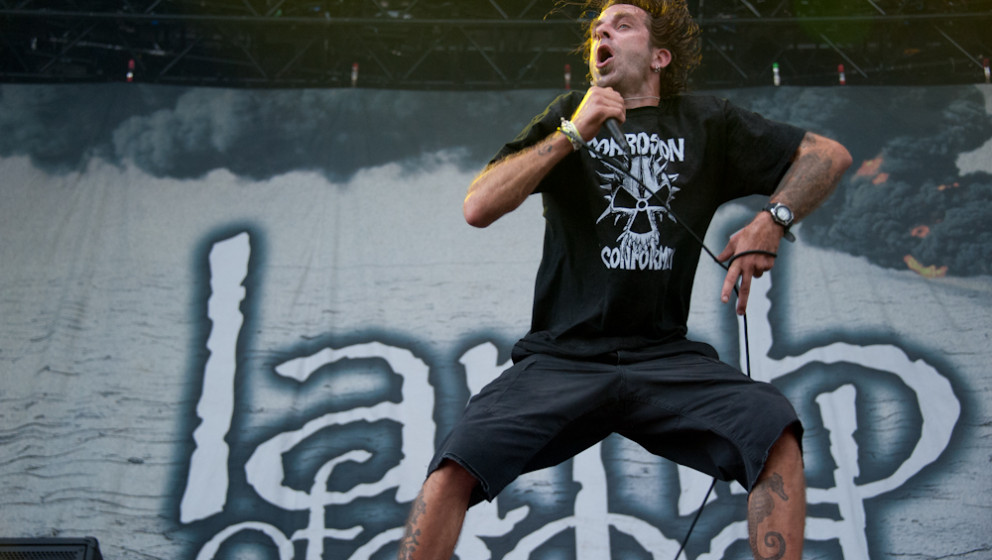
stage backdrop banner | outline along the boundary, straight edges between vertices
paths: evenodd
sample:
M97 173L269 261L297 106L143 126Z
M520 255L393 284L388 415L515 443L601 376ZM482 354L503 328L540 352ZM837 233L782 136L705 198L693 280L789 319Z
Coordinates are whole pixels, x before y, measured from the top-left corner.
M392 557L434 446L452 426L469 397L508 365L510 347L526 330L544 228L538 197L484 231L466 226L460 211L466 187L494 152L560 91L418 92L351 90L236 90L116 84L0 86L0 537L96 536L105 557L120 560L270 558L380 560ZM781 388L803 418L808 497L807 557L837 560L927 558L988 559L992 554L992 95L989 85L926 88L770 88L712 92L766 115L841 140L853 153L855 163L830 202L796 228L798 242L782 245L776 268L754 287L746 328L718 298L724 272L704 257L698 268L690 335L714 344L724 359ZM470 510L457 551L459 559L673 559L712 482L613 436L562 465L521 477L494 501ZM749 558L745 493L737 484L718 483L685 550L689 560ZM716 251L759 210L762 200L746 199L722 208L705 240Z

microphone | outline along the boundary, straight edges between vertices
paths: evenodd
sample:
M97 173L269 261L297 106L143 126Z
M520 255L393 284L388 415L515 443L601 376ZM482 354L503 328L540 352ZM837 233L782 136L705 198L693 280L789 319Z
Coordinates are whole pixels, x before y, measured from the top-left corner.
M628 158L632 157L632 153L624 135L620 127L619 122L616 118L609 117L605 120L604 125L610 135L616 142L624 153ZM601 85L601 80L597 79L593 79L592 85L600 87L608 87L610 86Z
M612 117L605 120L604 125L612 138L621 148L624 153L630 158L632 154L629 145L624 134L621 129L618 120Z

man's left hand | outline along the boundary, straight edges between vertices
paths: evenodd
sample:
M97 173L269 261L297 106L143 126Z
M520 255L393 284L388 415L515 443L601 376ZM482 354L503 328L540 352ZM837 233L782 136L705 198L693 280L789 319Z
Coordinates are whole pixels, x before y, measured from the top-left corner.
M777 250L784 231L783 227L775 223L768 212L762 211L744 228L732 235L727 245L717 258L721 262L725 262L736 255L752 251L760 251L774 254ZM728 304L739 279L737 315L745 314L752 279L760 277L774 266L775 258L768 254L757 253L742 255L731 262L721 291L721 301Z

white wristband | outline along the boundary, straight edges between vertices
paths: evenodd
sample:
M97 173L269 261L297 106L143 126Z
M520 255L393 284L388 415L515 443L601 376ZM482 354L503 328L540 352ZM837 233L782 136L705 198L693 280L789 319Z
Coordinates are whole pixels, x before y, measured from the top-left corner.
M558 129L569 141L575 151L578 151L586 145L574 123L564 118L562 118Z

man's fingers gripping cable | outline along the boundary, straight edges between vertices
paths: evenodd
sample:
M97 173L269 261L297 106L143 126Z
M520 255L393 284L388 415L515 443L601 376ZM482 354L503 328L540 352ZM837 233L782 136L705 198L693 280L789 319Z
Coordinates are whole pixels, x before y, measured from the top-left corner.
M758 254L768 256L773 258L777 258L777 253L769 251L761 250L749 250L747 251L743 251L732 256L730 258L724 265L725 269L729 270L734 261L739 258L744 256Z
M744 270L738 269L736 276L732 279L729 274L724 285L724 295L721 299L725 302L729 301L729 291L733 291L742 303L746 301L749 290L749 286L745 286L745 280L749 284L750 276L746 275ZM735 254L722 265L729 273L733 264L736 259L744 256L758 254L776 258L777 254L771 251L759 250L748 250ZM762 273L758 272L752 276L760 277Z

